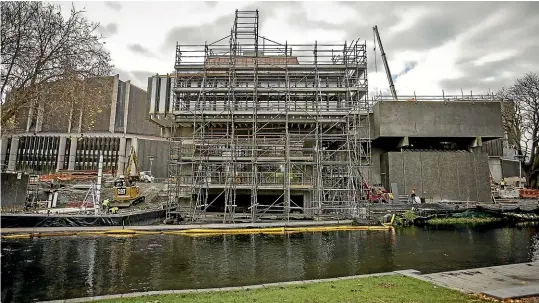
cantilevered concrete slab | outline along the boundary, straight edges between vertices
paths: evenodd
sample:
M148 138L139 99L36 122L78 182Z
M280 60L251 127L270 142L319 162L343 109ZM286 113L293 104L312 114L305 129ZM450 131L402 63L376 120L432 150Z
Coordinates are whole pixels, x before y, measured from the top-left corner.
M375 104L373 108L373 139L381 137L402 137L459 138L466 137L470 138L481 137L487 139L503 137L501 109L501 103L496 101L449 101L445 102L425 101L412 102L406 101L383 101Z

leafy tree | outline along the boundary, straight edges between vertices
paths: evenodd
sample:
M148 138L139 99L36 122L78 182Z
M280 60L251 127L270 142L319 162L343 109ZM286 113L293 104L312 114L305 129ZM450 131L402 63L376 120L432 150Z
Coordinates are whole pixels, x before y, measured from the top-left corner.
M111 75L112 67L109 51L105 50L101 35L98 35L96 30L99 24L88 21L83 16L83 11L78 11L73 7L67 19L63 17L59 6L43 2L1 2L1 68L2 84L1 88L2 102L1 122L3 127L8 126L15 116L22 112L27 112L31 109L41 110L45 104L57 114L72 113L73 108L83 112L88 124L96 118L90 116L100 110L101 104L96 104L96 95L109 93L93 86L88 87L86 79Z
M525 175L529 185L536 188L539 174L539 159L538 155L539 149L539 73L527 73L510 87L501 89L498 94L503 100L502 112L504 127L510 145L516 147L519 153L524 159L522 162L522 170Z

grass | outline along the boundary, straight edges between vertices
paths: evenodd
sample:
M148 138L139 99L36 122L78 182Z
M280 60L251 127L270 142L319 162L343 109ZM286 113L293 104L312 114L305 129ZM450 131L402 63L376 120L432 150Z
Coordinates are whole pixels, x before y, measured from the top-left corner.
M427 224L434 225L443 225L464 224L481 224L499 222L503 220L501 218L489 217L450 217L448 218L434 218L427 221L426 222Z
M188 294L179 294L93 301L95 302L110 303L114 302L123 303L170 303L174 302L205 303L249 303L276 302L283 303L287 302L302 303L344 303L361 302L396 303L413 302L417 303L466 302L488 302L481 299L477 296L468 295L452 290L435 286L429 283L412 278L396 275L390 276L370 277L332 282L325 282L294 285L283 287L271 287L259 289Z

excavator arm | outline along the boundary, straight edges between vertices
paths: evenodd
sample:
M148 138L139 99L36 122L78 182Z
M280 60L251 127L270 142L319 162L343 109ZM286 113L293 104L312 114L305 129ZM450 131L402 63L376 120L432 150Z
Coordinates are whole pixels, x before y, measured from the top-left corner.
M128 162L124 170L124 176L129 180L133 180L137 181L140 177L140 172L138 164L138 161L135 150L132 146L131 151ZM134 166L135 170L135 174L131 176L132 167Z

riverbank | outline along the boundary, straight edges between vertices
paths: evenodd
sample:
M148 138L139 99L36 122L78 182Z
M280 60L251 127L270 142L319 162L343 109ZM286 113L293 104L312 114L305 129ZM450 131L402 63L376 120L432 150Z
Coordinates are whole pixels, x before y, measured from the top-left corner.
M500 218L492 217L450 217L446 218L434 218L424 222L428 225L450 225L471 224L485 224L503 222L504 220Z
M414 302L434 303L439 302L489 302L481 299L474 295L464 294L454 290L436 286L427 282L405 276L394 274L347 279L347 278L326 279L322 282L312 281L306 281L283 283L275 283L275 285L265 285L246 287L190 291L171 291L167 294L152 296L120 297L116 296L101 300L97 296L97 301L92 302L109 303L115 302L122 303L138 303L157 302L161 303L184 302L195 303L224 302L244 303L257 302L337 302L383 302L387 303ZM65 303L72 302L65 299Z

